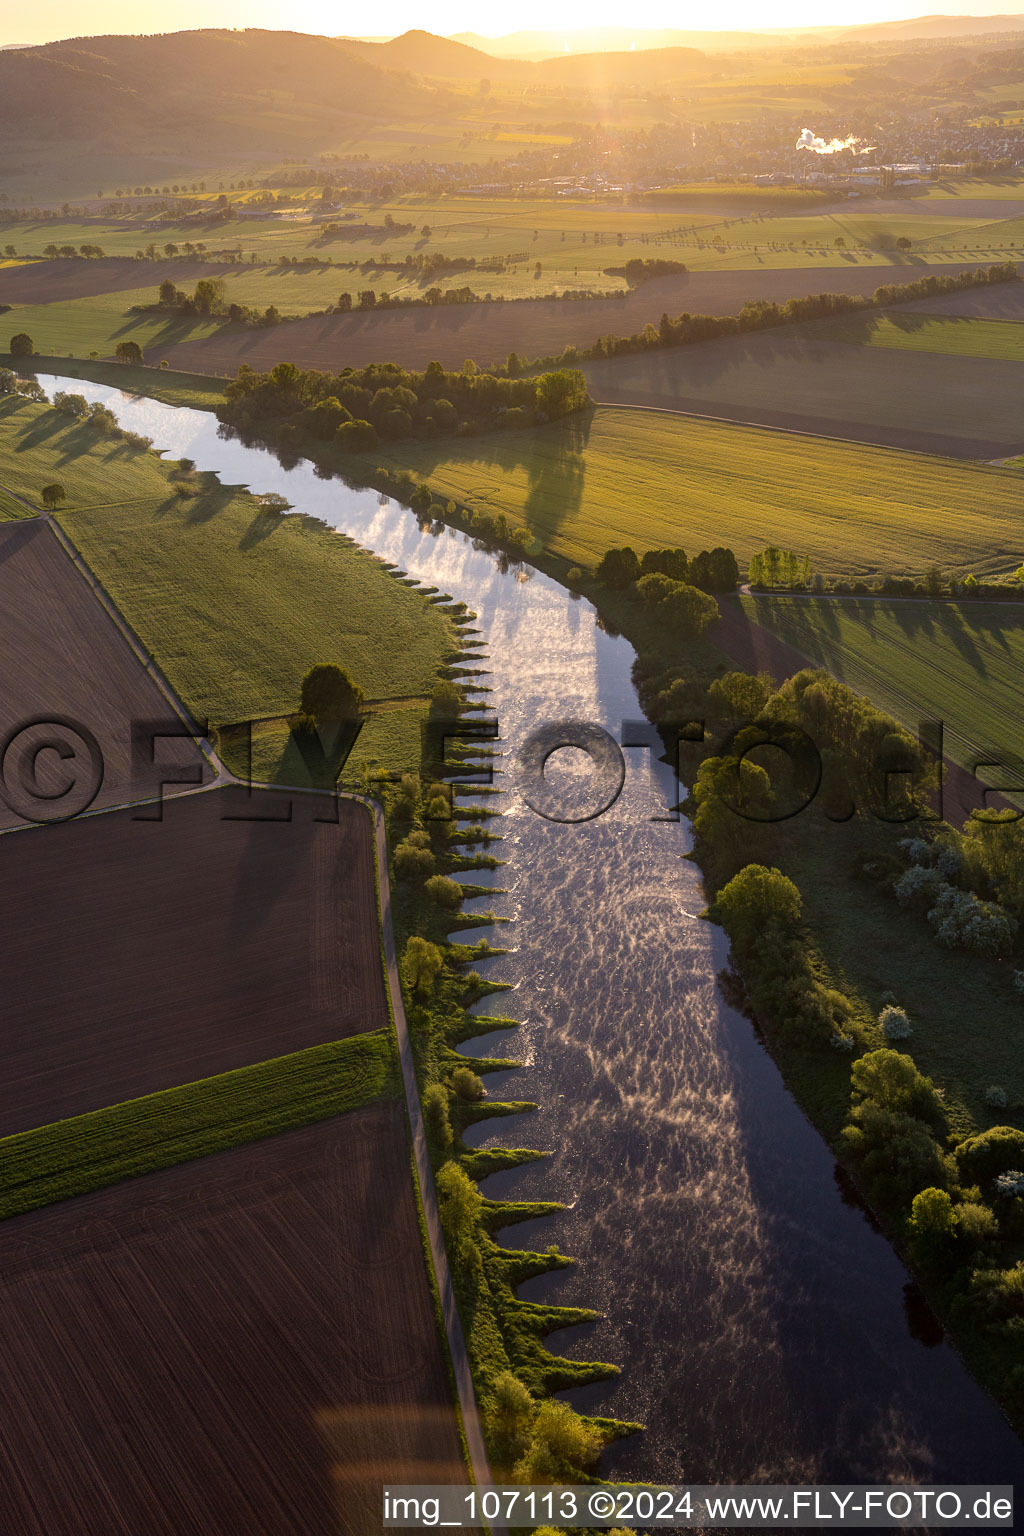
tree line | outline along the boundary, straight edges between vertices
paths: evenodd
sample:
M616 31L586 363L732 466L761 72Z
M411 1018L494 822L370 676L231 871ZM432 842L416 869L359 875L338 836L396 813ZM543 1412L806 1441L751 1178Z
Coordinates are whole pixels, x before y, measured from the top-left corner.
M280 362L268 373L257 373L245 364L225 390L226 403L218 408L218 419L242 433L298 454L307 446L315 452L330 444L344 451L365 452L382 440L468 436L496 426L524 426L559 419L589 404L585 380L579 370L559 370L520 380L479 372L471 363L456 373L433 361L421 373L390 363L344 369L336 375Z

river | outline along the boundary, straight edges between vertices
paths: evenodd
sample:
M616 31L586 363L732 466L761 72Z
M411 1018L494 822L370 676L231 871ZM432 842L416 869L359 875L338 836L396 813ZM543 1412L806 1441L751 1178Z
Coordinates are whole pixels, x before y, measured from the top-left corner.
M609 812L579 824L547 820L523 803L517 760L522 743L539 726L572 718L599 723L618 740L623 720L640 720L628 642L602 632L592 608L544 576L508 565L455 529L423 531L414 514L367 491L319 478L305 461L286 471L270 453L219 438L215 418L70 378L51 382L111 406L122 423L229 482L284 494L298 512L317 516L417 578L469 604L487 645L488 700L500 725L502 866L493 882L506 893L477 901L510 921L487 935L511 952L487 963L491 975L516 985L480 1011L511 1012L523 1022L518 1033L478 1038L467 1050L514 1056L523 1067L488 1084L539 1104L536 1115L478 1126L477 1143L542 1146L548 1160L486 1181L485 1193L566 1201L562 1216L508 1233L513 1246L558 1246L578 1260L574 1269L528 1283L522 1295L601 1309L601 1322L552 1341L568 1353L618 1362L619 1379L571 1394L580 1407L646 1423L646 1433L621 1441L604 1456L607 1474L698 1483L772 1481L1010 1483L1024 1474L1024 1448L921 1308L899 1259L844 1189L831 1154L801 1112L749 1022L726 1004L715 980L728 954L723 934L697 916L704 904L699 871L687 860L688 824L658 818L672 793L654 752L627 748L625 789ZM592 793L593 767L581 751L566 747L548 763L552 787L575 805Z

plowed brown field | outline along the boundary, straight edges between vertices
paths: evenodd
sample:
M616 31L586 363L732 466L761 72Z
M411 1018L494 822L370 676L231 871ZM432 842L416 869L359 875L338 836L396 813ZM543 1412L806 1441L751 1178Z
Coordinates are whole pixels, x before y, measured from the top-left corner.
M332 810L321 797L256 793L250 802L241 790L226 789L168 800L160 822L136 819L137 812L120 811L0 837L0 931L18 939L5 945L4 1004L0 1018L0 1136L384 1025L388 1019L379 949L372 827L364 808L341 800L338 824L313 819ZM292 821L226 818L281 816L291 802Z
M49 733L31 722L63 719L92 733L100 749L102 784L92 803L97 808L134 799L131 763L131 721L177 719L173 709L94 592L42 519L0 524L0 654L3 658L3 685L0 691L0 742L17 735L3 764L4 784L0 788L0 826L21 826L38 816L41 821L82 810L94 781L93 765L81 736L60 731L68 749L74 747L74 761L46 750L31 764L32 752ZM186 765L203 767L202 756L191 741L158 741L156 761L172 767L167 778ZM161 773L140 773L137 782L138 796L154 793ZM56 797L48 801L37 798L36 785Z
M6 1407L0 1446L0 1529L8 1536L363 1536L380 1531L381 1483L465 1480L414 1205L402 1107L390 1102L11 1220L0 1226L0 1359Z

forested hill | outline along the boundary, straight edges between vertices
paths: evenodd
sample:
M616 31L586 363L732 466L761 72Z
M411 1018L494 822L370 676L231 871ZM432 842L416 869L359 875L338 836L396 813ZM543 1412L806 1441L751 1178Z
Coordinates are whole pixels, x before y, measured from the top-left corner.
M308 141L310 135L358 118L422 115L438 102L431 89L368 61L335 39L288 32L205 30L145 37L117 36L74 39L38 47L0 51L0 137L5 142L47 143L72 137L122 149L126 133L172 150L195 145L240 149L269 142Z

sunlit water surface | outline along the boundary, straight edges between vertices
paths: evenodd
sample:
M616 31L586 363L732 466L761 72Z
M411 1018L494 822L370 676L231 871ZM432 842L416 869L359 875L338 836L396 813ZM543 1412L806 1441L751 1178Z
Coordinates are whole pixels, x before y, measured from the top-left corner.
M221 439L213 416L122 395L107 387L66 379L47 382L112 406L121 422L229 482L283 493L298 512L319 517L412 575L469 604L487 644L488 700L501 727L500 855L508 861L494 878L505 893L477 903L511 920L487 935L512 951L484 965L516 991L489 998L480 1013L510 1012L523 1021L518 1033L482 1036L468 1050L516 1057L522 1069L489 1080L489 1088L539 1103L536 1115L477 1126L476 1143L549 1148L549 1160L487 1181L486 1193L565 1201L564 1215L508 1232L514 1246L559 1245L578 1265L522 1287L524 1296L597 1307L603 1321L552 1340L563 1352L621 1363L619 1380L572 1394L579 1406L647 1424L646 1433L617 1443L603 1463L611 1474L692 1482L929 1480L1010 1483L1024 1466L1021 1444L907 1294L908 1276L888 1244L843 1193L830 1152L800 1112L749 1023L726 1004L715 981L728 952L722 933L694 916L705 904L685 822L656 820L673 796L653 753L629 748L624 791L609 812L583 824L546 821L523 803L516 765L521 744L536 728L571 718L602 724L619 740L623 720L640 720L628 642L602 633L591 607L541 575L514 568L454 530L422 530L414 513L317 475L306 461L286 471L270 453ZM550 759L547 776L570 808L595 797L591 759L571 747Z

